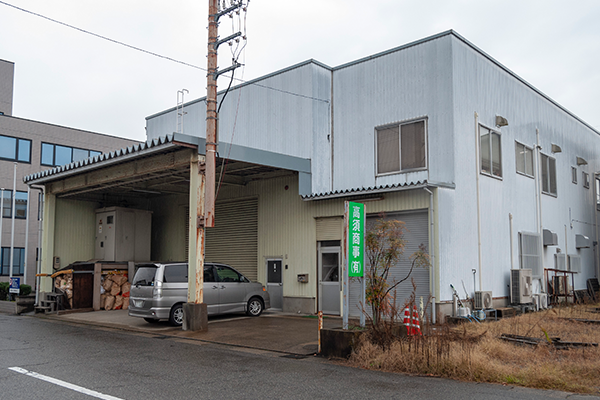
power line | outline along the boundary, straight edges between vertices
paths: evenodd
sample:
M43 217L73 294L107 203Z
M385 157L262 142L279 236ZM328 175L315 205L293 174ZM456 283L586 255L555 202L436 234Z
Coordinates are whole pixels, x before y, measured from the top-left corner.
M93 32L62 22L46 16L14 5L0 0L0 4L1 4L18 10L50 21L81 32L113 43L163 59L177 63L207 72L209 72L206 69L189 63L166 56L140 48ZM279 92L320 102L329 103L329 101L325 99L321 99L271 87L254 82L249 82L238 78L232 77L232 79L242 83L246 83L252 85Z

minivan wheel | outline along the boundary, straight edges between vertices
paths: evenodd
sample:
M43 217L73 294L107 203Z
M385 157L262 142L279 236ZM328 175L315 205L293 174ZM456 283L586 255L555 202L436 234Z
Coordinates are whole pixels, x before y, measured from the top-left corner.
M247 315L256 317L260 316L264 308L263 304L261 299L254 297L249 300L247 307L247 312L246 310Z
M177 304L171 309L169 321L172 325L179 326L181 326L183 322L183 309L181 304Z

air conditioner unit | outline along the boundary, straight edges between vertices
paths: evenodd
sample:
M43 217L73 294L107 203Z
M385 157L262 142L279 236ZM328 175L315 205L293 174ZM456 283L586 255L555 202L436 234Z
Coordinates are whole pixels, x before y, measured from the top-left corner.
M475 291L474 304L474 309L479 310L492 308L492 292L490 291Z
M510 283L511 291L511 304L527 304L533 302L532 297L532 273L531 269L511 269Z

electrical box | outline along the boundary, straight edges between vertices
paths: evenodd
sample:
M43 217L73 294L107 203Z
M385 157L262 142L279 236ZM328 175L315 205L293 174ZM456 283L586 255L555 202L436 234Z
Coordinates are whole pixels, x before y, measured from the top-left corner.
M298 274L297 277L297 281L300 283L308 283L309 281L309 274Z
M118 207L109 207L96 210L95 239L95 259L106 261L150 261L151 230L151 218L152 214L150 211L133 209Z

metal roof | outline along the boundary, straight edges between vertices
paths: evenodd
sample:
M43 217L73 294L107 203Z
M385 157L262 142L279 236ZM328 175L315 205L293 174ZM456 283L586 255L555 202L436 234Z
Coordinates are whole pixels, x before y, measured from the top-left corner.
M24 176L23 180L25 184L32 183L42 183L49 180L44 178L52 178L57 175L62 174L64 178L65 173L71 171L80 173L85 166L85 170L95 169L105 165L107 161L124 161L129 158L125 156L138 155L145 153L155 152L152 150L161 150L168 147L178 146L173 143L173 135L167 135L167 136L155 139L124 148L74 162L43 171Z
M406 183L391 184L362 188L356 188L311 194L307 196L302 196L303 201L323 200L344 197L386 193L403 190L404 190L439 187L450 189L455 189L455 184L440 183L423 180L421 181Z

